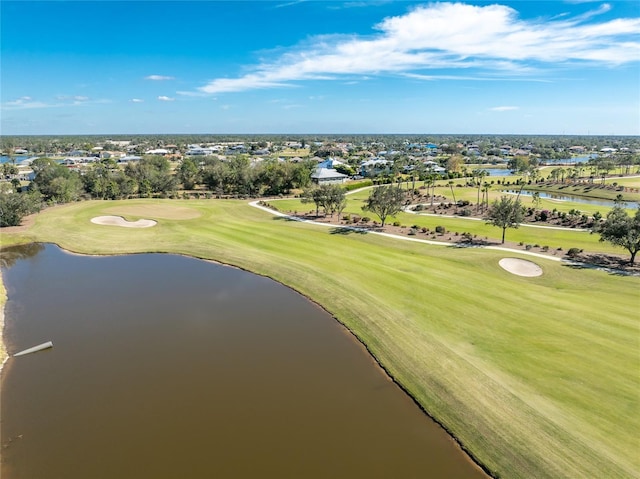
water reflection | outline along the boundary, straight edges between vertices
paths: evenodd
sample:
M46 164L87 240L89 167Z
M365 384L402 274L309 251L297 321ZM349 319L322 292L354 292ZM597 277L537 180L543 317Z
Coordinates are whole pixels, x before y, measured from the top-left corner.
M29 244L12 246L0 249L0 268L9 268L14 265L16 261L36 256L41 251L44 249L44 245L37 243L31 243Z

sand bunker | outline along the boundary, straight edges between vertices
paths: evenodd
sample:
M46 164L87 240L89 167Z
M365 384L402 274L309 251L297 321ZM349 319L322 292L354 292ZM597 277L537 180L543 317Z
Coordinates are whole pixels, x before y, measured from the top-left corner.
M134 222L128 221L123 218L119 216L99 216L91 219L91 222L96 224L103 225L118 226L122 227L135 228L146 228L154 226L158 223L154 220L144 219L140 219Z
M543 271L541 267L535 263L527 260L512 258L504 258L499 261L499 265L504 269L509 272L516 275L528 277L532 277L541 276Z

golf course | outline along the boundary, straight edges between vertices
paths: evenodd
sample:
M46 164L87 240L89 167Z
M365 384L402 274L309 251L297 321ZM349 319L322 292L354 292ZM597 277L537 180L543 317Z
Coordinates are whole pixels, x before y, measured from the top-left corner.
M426 412L443 426L490 476L504 478L640 478L640 278L563 262L557 257L528 256L525 251L454 247L299 222L250 205L247 200L187 200L139 199L111 201L83 201L49 208L30 218L24 226L1 230L1 247L32 242L54 243L74 254L105 255L154 252L180 254L227 264L271 278L307 296L345 325L366 347L379 364ZM507 232L511 240L600 251L624 253L586 233L522 228ZM542 273L533 277L514 274L500 265L505 258L533 261ZM480 221L450 220L464 222L459 231L498 236L498 230ZM446 219L401 213L402 223L435 226ZM284 200L281 211L298 209L298 200ZM8 300L0 283L0 302ZM121 227L141 221L145 227ZM123 217L122 225L112 217Z

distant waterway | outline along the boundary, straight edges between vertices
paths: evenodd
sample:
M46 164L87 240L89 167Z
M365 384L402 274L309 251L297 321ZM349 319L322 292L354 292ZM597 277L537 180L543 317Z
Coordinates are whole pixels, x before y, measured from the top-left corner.
M539 197L542 198L551 199L561 201L567 201L598 206L601 206L611 208L615 205L614 201L599 199L595 199L577 196L543 192L539 192ZM638 202L623 202L623 207L630 209L637 209L639 204ZM535 192L524 190L520 194L522 196L531 197ZM511 190L507 193L517 194L519 191Z
M7 361L2 374L1 414L2 460L0 474L8 479L23 478L97 479L232 478L401 478L428 477L469 479L486 477L439 426L429 419L403 391L387 377L360 343L331 316L299 294L267 278L204 261L173 255L145 254L111 257L92 257L68 254L52 244L2 250L2 272L8 295L4 338L10 353L51 340L54 348Z
M19 164L23 161L31 158L35 158L33 156L25 155L20 155L18 156L11 156L13 157L5 156L0 156L0 164L12 162Z
M507 168L503 169L497 168L480 168L484 171L488 173L488 175L493 177L500 176L514 176L512 171L511 170Z
M547 159L541 160L541 163L548 165L565 165L580 164L587 163L589 160L597 158L599 156L596 154L590 154L588 155L582 155L569 158L559 159Z

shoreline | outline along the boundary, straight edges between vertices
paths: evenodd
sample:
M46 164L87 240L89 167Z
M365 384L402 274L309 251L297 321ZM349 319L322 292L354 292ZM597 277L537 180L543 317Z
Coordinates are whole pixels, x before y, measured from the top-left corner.
M9 357L4 339L5 313L5 307L8 301L8 299L1 270L0 271L0 333L1 337L0 342L0 406L2 399L2 375L5 363L6 363ZM1 416L0 419L0 447L2 444L2 439ZM2 458L1 446L0 449L0 462Z
M3 277L0 270L0 333L1 337L0 342L0 376L2 372L4 365L8 359L9 355L7 349L4 338L5 314L5 308L8 301L8 297L5 289ZM1 391L1 381L0 383L0 393Z

